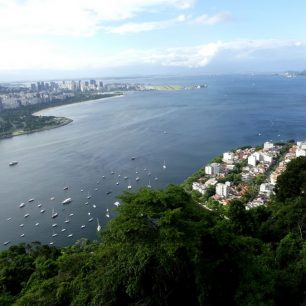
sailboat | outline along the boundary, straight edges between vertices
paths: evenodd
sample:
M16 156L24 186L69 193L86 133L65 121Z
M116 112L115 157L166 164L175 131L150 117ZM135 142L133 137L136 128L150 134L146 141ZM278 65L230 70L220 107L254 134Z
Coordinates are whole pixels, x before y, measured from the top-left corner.
M129 184L127 188L130 189L132 189L131 182L129 179Z
M101 229L101 227L99 223L99 219L97 217L97 231L99 232Z
M164 159L163 168L164 169L166 169L166 164Z
M107 207L106 212L106 217L109 218L110 217L109 210Z
M56 218L58 215L57 211L56 213L53 207L52 212L51 218Z
M149 178L149 182L147 186L149 188L151 188L152 187L150 183L150 179Z

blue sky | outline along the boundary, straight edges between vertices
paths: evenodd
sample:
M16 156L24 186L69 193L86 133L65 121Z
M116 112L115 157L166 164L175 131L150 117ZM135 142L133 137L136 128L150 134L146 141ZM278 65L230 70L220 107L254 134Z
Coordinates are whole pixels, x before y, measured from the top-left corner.
M0 0L0 76L1 80L10 79L41 78L123 75L174 73L185 74L270 72L306 68L306 1L268 0L248 1L244 0L87 0Z

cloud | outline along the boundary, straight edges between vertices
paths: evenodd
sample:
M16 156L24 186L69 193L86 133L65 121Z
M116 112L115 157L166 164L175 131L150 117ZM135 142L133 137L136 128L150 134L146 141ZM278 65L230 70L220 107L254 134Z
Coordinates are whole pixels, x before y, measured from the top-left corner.
M190 21L191 24L195 24L210 25L210 26L215 25L221 23L227 22L227 21L231 20L232 16L233 15L229 12L220 12L220 13L210 16L206 14L199 16Z
M94 35L100 28L103 23L126 20L134 17L140 14L151 10L170 9L183 10L190 9L194 4L195 0L117 0L113 1L103 0L26 0L22 1L14 0L0 0L0 36L6 33L12 36L17 35L21 36L44 35L54 35L87 36Z
M43 40L39 41L35 40L8 40L6 41L0 41L0 48L1 52L0 63L0 70L51 70L66 71L68 70L77 72L81 70L107 69L125 67L129 67L132 71L134 66L140 65L162 67L178 67L194 69L204 67L213 62L227 62L244 63L252 61L260 63L274 58L281 62L284 60L289 61L296 58L306 60L306 41L270 40L241 40L225 42L220 41L194 46L176 48L154 49L129 49L114 53L110 53L94 51L89 50L85 52L73 51L69 48L65 49L59 45L55 45ZM22 49L22 56L19 54Z
M148 31L157 30L167 28L172 26L178 23L184 22L187 18L185 15L181 15L177 17L172 19L161 21L153 22L131 23L127 23L114 27L104 27L105 30L111 33L120 34L134 33L138 33Z

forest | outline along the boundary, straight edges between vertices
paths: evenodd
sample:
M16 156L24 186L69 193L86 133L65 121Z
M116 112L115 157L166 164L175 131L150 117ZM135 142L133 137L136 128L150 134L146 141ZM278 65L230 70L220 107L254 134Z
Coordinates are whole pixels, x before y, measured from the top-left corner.
M12 246L0 254L0 305L160 305L306 305L306 192L306 157L299 157L292 161L278 179L274 194L268 205L246 210L244 204L238 200L232 201L226 209L217 206L210 210L198 204L182 186L170 185L163 190L142 189L136 193L126 192L120 196L122 204L117 209L118 213L97 236L97 241L79 240L75 245L61 248L44 245L37 242Z

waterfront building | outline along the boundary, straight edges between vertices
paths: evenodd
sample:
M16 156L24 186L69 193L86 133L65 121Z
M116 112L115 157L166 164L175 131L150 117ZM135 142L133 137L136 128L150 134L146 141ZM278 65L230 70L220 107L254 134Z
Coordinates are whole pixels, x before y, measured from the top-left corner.
M274 144L270 142L265 142L264 144L264 148L262 149L266 150L270 150L274 148Z
M216 175L220 173L220 164L218 163L213 163L211 164L206 166L205 169L205 174L210 175Z

